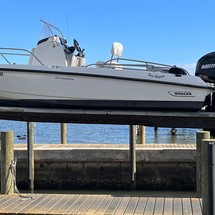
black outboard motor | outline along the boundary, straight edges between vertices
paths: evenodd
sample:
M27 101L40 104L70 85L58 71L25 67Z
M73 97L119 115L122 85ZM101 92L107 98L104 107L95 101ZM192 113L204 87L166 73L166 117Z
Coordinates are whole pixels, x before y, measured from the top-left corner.
M200 77L206 82L210 82L215 83L215 52L211 52L211 53L205 55L199 59L197 63L195 75Z
M214 83L215 83L215 52L212 52L205 55L198 60L196 67L195 75L201 77L205 82ZM207 97L205 102L207 105L206 111L211 112L215 112L215 93L210 93L212 94Z

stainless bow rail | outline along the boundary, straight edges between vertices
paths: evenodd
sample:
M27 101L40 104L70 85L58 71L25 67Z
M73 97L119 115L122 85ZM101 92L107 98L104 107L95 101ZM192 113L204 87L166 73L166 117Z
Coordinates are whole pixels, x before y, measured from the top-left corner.
M0 54L5 61L9 64L13 64L15 63L11 63L7 57L6 56L6 55L13 56L29 56L29 57L31 56L37 60L43 67L44 64L42 62L35 54L28 50L20 48L8 48L0 47ZM3 50L5 51L2 51Z

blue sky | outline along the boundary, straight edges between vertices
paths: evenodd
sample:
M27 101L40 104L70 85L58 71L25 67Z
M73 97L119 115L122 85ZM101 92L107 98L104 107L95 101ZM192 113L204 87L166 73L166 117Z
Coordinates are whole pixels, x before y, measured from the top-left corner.
M116 41L122 43L124 47L123 53L123 57L139 59L169 64L174 64L184 66L190 71L194 71L195 64L202 55L215 50L215 0L182 0L178 1L170 0L124 0L120 1L114 0L98 0L82 1L66 0L62 1L50 0L35 0L27 1L1 0L0 26L1 25L0 47L16 47L30 49L35 46L40 36L42 25L40 19L45 20L60 28L69 42L76 38L79 42L80 46L86 50L87 63L92 63L101 60L107 60L111 56L110 51L112 43Z

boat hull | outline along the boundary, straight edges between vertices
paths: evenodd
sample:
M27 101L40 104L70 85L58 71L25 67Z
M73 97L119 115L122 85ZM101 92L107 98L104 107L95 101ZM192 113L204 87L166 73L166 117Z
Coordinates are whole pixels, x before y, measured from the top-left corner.
M0 107L17 107L40 108L49 108L72 109L98 109L102 110L106 109L113 110L164 110L168 111L172 110L177 111L196 111L200 110L203 106L205 102L199 101L187 101L183 102L179 101L174 101L170 102L166 101L158 101L160 100L154 101L129 101L131 100L126 101L104 100L58 100L44 99L40 99L10 100L4 100L0 99Z
M165 74L145 72L145 73L125 71L117 71L113 69L105 69L73 68L60 68L40 67L8 65L0 67L0 106L19 107L77 109L90 109L145 110L166 110L189 111L195 111L199 110L203 107L206 96L212 91L199 77L194 77L199 84L190 84L191 78L186 76L180 77Z

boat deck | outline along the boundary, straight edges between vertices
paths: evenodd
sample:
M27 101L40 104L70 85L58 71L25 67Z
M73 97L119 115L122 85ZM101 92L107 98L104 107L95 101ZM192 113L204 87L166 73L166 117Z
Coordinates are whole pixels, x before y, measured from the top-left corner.
M65 214L73 214L106 215L116 214L133 215L172 215L170 214L179 215L202 215L202 200L189 194L177 195L173 194L155 195L155 193L133 192L115 192L110 194L100 193L96 194L96 193L56 194L25 194L25 196L31 196L34 198L23 198L18 195L6 196L8 195L0 195L0 214Z

